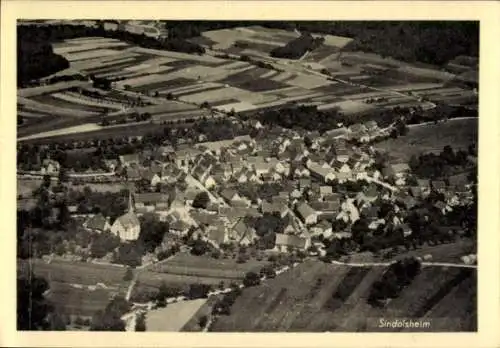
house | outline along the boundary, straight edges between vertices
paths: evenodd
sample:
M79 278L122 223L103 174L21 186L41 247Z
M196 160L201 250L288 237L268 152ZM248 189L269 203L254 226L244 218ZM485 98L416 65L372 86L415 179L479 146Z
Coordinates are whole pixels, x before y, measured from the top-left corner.
M442 201L439 201L434 204L434 207L440 211L443 215L453 210L449 205Z
M60 165L59 162L49 159L45 159L42 163L41 174L54 174L58 173L60 169Z
M304 190L310 187L311 187L311 183L312 183L310 179L303 178L305 179L299 179L299 189L303 191Z
M322 198L323 197L333 194L332 187L330 186L323 186L325 185L321 186L320 185L319 192Z
M88 230L100 233L105 231L109 231L110 230L111 226L109 222L109 217L105 217L100 213L91 217L86 221L84 222L83 227Z
M135 153L133 154L131 154L119 156L119 160L121 165L124 166L129 166L133 164L139 164L140 162L139 154Z
M464 173L460 174L454 175L448 177L447 179L449 184L449 187L453 190L457 192L465 192L467 187L469 184L468 175Z
M256 129L261 129L265 127L260 123L260 121L253 119L255 120L252 120L250 124L252 125L250 126Z
M318 224L314 226L311 230L314 234L319 235L323 235L323 237L327 238L331 237L332 233L333 233L332 224L326 220L321 220Z
M177 220L170 224L169 225L169 232L179 236L183 236L187 234L191 226L183 220Z
M123 215L117 218L112 225L110 229L111 233L117 236L123 241L133 241L138 239L141 229L140 223L134 211L134 208L132 204L132 196L130 192L129 197L128 211Z
M431 187L436 191L441 193L445 191L446 189L446 183L442 180L434 180L432 181L431 182Z
M272 214L278 213L281 218L285 217L288 213L288 208L285 203L284 205L282 202L270 203L264 200L261 204L261 211L263 214L267 213Z
M275 249L280 252L286 252L290 249L295 250L302 250L304 251L308 249L311 244L310 238L306 238L293 235L281 234L276 234L276 240L275 245L276 245Z
M253 164L253 168L255 171L256 175L260 177L261 175L269 173L272 167L273 166L269 163L263 161L259 161Z
M378 129L377 122L375 121L368 121L364 123L365 129L370 132L372 132Z
M137 181L141 179L141 173L139 169L136 165L132 164L131 165L126 167L126 177L128 181Z
M230 232L230 238L236 242L241 245L248 245L252 244L257 237L255 230L247 225L244 218L240 218L238 222L233 226Z
M343 183L347 181L352 179L353 177L351 172L339 172L337 173L336 174L336 179L339 183Z
M233 201L241 200L242 198L234 189L226 188L220 192L220 196L228 203L230 203Z
M299 216L306 225L312 225L317 223L317 213L311 206L306 203L302 203L297 206L297 212Z
M417 186L413 186L409 188L409 193L410 193L412 197L417 198L422 198L423 196L423 191L421 187Z
M429 179L417 179L417 183L420 188L422 192L422 196L424 197L428 195L430 193L431 189L431 184Z
M307 166L311 174L311 176L325 183L329 182L335 179L335 174L333 169L329 167L324 167L318 163L316 162L308 161Z
M148 211L154 211L158 204L163 203L163 207L168 204L169 200L169 196L167 194L159 193L145 193L135 194L134 196L135 208L138 209L144 208L146 207Z
M385 177L394 177L399 178L403 177L408 173L410 172L410 168L407 163L399 163L395 164L387 165L383 168L382 173Z
M226 228L223 222L219 220L217 222L208 226L206 232L207 239L212 242L219 246L222 244L226 243L230 240L229 239Z
M294 168L293 173L294 177L299 178L305 177L309 177L310 176L310 172L304 165L300 164Z

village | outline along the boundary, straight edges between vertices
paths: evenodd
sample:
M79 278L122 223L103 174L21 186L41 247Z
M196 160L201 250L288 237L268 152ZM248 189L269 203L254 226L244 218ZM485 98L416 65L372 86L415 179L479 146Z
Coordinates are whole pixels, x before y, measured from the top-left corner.
M167 144L155 150L120 156L118 161L108 160L110 173L114 170L129 191L126 211L113 221L102 214L80 214L76 205L68 205L69 212L83 220L83 227L94 233L111 233L124 242L136 242L141 232L140 216L148 215L167 225L169 231L155 252L144 254L141 263L156 262L163 246L170 245L168 240L172 235L204 240L218 249L228 244L239 246L257 245L260 238L272 239L273 250L284 252L298 250L316 255L326 256L323 240L352 239L352 227L360 225L359 220L363 220L367 235L383 230L402 231L405 239L411 239L412 231L408 219L411 212L417 211L419 215L449 214L456 207L469 205L472 199L471 186L467 174L452 175L445 180L416 179L407 163L383 163L374 147L366 142L387 135L388 129L379 129L373 120L364 124L358 124L335 131L333 135L310 133L305 142L303 136L291 130L284 130L281 134L266 136L263 130L258 137L238 136L229 140L178 145L176 150ZM57 175L59 166L56 161L46 159L40 173ZM453 226L447 233L462 231L462 226ZM421 207L429 196L433 197L432 204ZM260 131L264 127L257 121L251 125ZM267 231L264 216L271 222ZM89 255L82 254L80 259L86 259Z

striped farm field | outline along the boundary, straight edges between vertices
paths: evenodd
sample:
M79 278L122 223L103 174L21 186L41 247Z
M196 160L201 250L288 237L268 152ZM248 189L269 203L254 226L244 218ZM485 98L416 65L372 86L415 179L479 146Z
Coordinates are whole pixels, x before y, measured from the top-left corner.
M63 94L58 93L50 95L44 95L32 97L31 99L45 105L52 106L72 110L76 110L94 113L101 113L107 111L109 108L105 106L100 107L98 106L88 105L77 103L74 101L67 101L65 97L60 98Z
M72 54L77 52L81 52L94 50L101 49L122 47L131 47L127 43L118 41L114 42L102 42L86 43L79 45L72 44L65 46L58 47L54 48L54 53L62 55L68 54Z
M461 327L450 325L444 331L454 331L473 326L476 308L465 295L475 293L475 270L467 270L439 268L424 269L402 293L385 308L374 308L366 302L373 283L379 279L385 271L385 267L366 267L354 269L344 265L332 265L310 260L299 265L258 286L245 288L232 307L230 315L218 317L212 328L215 332L315 332L336 331L353 332L375 330L367 327L367 319L385 317L392 318L412 316L410 312L426 315L436 319L440 313L450 313L450 324L455 320L461 321Z
M95 58L99 57L110 56L120 54L121 51L117 50L107 49L96 49L98 50L84 51L76 53L66 54L63 56L70 62L82 60Z

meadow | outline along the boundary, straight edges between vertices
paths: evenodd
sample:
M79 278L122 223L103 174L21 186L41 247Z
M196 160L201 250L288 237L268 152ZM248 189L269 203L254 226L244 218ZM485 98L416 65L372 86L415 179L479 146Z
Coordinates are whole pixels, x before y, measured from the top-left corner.
M244 289L242 294L233 305L229 316L220 316L212 327L215 332L241 331L252 332L317 332L334 331L353 332L375 330L368 325L367 318L388 317L393 318L413 316L418 317L442 318L441 313L451 313L446 325L441 325L440 330L447 331L473 330L475 326L475 307L470 305L471 299L464 299L464 293L472 296L476 294L475 270L448 269L437 267L424 268L409 286L402 291L399 297L393 300L384 308L373 307L365 303L373 283L385 272L383 267L356 269L342 265L330 265L312 261L308 261L293 269L267 281L262 285Z

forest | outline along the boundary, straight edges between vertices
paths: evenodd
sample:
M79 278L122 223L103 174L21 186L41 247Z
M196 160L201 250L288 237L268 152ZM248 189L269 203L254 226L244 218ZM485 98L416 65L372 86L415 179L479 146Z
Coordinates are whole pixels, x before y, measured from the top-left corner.
M269 28L289 30L297 29L301 31L351 37L355 39L344 49L351 50L358 50L375 53L410 62L420 62L440 66L460 55L477 57L479 53L479 21L313 21L201 21L166 21L165 26L173 37L185 39L201 35L203 31L214 30L234 27L258 25Z

